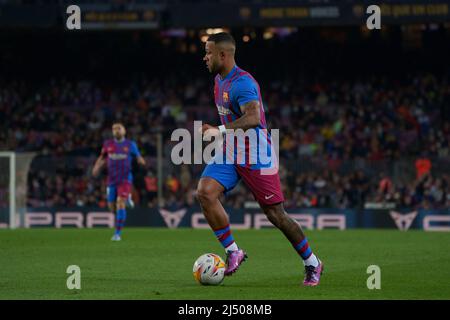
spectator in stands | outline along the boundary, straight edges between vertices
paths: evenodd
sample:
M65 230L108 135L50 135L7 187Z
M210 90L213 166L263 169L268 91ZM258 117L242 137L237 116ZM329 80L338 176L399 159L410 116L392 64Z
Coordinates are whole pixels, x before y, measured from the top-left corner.
M416 177L418 180L421 179L422 176L429 173L431 169L432 165L430 159L427 158L425 154L423 154L422 157L418 158L415 163L416 171Z

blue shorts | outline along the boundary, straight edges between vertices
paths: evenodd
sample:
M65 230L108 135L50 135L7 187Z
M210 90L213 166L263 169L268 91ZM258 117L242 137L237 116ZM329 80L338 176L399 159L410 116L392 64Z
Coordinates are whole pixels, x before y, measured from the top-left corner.
M107 202L111 203L112 202L116 202L118 196L119 196L124 199L128 199L128 198L131 193L131 188L132 186L130 182L121 182L123 183L116 184L112 184L107 187Z
M201 177L211 177L217 181L223 186L225 190L225 194L234 188L240 180L240 176L238 174L234 164L223 164L211 163L206 166L201 176Z

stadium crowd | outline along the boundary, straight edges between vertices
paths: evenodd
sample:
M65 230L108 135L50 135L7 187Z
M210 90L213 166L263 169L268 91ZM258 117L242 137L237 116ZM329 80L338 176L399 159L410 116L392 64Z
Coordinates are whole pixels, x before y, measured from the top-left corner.
M281 175L286 196L286 207L361 207L366 202L395 202L398 206L419 207L448 207L450 203L450 177L427 168L423 174L412 177L407 181L399 181L395 177L356 169L343 172L338 170L342 164L360 159L370 162L410 161L411 167L418 158L430 159L450 157L450 120L448 116L450 101L450 86L448 79L426 74L415 74L399 81L380 77L341 81L333 80L308 82L304 79L277 81L260 81L270 128L280 128L280 152L281 162L285 161ZM33 88L22 82L10 82L1 86L0 99L2 124L7 130L0 130L0 149L21 152L36 152L38 161L32 165L29 177L28 196L30 206L57 205L66 206L89 205L105 206L104 181L90 177L90 168L100 150L103 140L110 137L110 124L118 119L126 125L129 137L135 139L144 156L150 159L150 168L136 172L134 198L143 205L156 206L156 173L154 168L156 153L156 132L163 132L165 158L170 156L170 132L177 127L191 127L194 119L216 124L218 119L212 98L211 81L207 78L187 82L181 77L171 76L164 80L141 78L124 86L101 85L93 81L71 81L57 78ZM201 169L197 166L176 168L166 162L164 169L164 193L166 204L187 205L195 203L195 189ZM326 160L329 170L315 170L307 172L289 164L300 158L307 158L311 161ZM245 188L238 188L229 196L231 204L238 207L252 198Z

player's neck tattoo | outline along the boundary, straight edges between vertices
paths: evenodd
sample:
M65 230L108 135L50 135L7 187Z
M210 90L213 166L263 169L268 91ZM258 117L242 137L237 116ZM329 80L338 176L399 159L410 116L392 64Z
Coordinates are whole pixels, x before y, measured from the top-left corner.
M119 143L122 143L125 139L125 137L123 137L120 139L114 138L115 141Z

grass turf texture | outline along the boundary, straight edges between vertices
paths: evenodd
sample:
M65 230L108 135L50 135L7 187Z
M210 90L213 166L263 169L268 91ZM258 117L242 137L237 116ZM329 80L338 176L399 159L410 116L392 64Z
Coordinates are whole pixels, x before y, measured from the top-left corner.
M307 233L311 247L324 262L325 270L319 287L309 288L300 285L303 275L303 267L299 257L279 231L274 229L254 230L235 230L234 235L239 245L247 250L249 258L233 276L227 277L221 286L202 286L196 283L192 274L193 261L203 253L214 252L224 257L224 251L210 230L179 229L175 230L125 228L122 242L109 241L113 231L106 229L50 229L0 230L0 299L450 299L450 233L437 233L418 231L401 232L394 230L335 230L311 231ZM81 290L68 290L66 286L67 277L66 270L69 265L78 265L81 269ZM373 264L381 267L381 290L368 290L366 284L368 276L367 267Z

